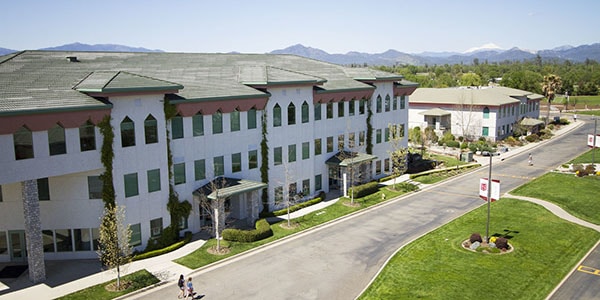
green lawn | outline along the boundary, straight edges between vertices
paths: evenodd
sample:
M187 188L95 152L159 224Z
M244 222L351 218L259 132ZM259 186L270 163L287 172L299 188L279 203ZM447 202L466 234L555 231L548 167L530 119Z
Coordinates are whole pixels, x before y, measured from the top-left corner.
M563 220L555 216L540 206L528 202L505 198L491 204L490 233L504 234L509 229L511 237L509 243L515 248L512 253L499 255L470 252L462 248L461 243L474 232L485 234L487 206L482 206L420 238L401 249L389 262L373 283L359 299L476 299L495 298L518 299L544 299L562 279L600 238L600 233Z
M581 110L583 111L577 111L577 114L583 115L587 115L600 116L600 110L591 110L587 111Z
M583 109L587 108L592 109L600 109L600 95L593 96L573 96L569 97L569 109L573 109L573 104L575 103L575 108L579 110ZM554 101L554 103L562 104L566 104L566 98L563 96L558 96Z
M378 192L362 198L354 199L355 203L360 204L360 206L353 207L343 204L351 201L347 198L341 198L338 202L323 209L292 220L299 225L294 229L284 229L277 223L271 225L274 235L266 239L251 243L229 242L220 242L231 249L231 253L224 255L214 255L207 252L208 249L216 244L216 240L212 239L208 241L201 247L192 253L174 261L191 269L195 269L257 247L307 229L327 222L357 211L393 198L406 192L403 191L395 191L383 186ZM285 219L281 222L287 223L286 215L279 217ZM385 200L381 196L382 193L386 195Z
M455 158L455 157L445 155L431 154L427 154L429 155L425 155L430 159L435 160L443 162L443 167L450 167L467 164L467 162L462 161Z
M600 191L600 176L594 176L577 177L571 174L551 173L547 173L531 182L512 191L512 194L517 195L533 197L549 201L558 205L571 214L579 218L595 224L600 224L600 202L598 196L598 191Z
M594 148L596 149L591 149L585 153L578 157L568 162L574 164L591 163L592 159L592 153L594 153L594 159L595 163L600 163L600 149L598 148Z
M118 292L113 292L106 290L105 286L116 281L116 273L115 276L115 280L93 286L59 298L61 300L84 300L107 299L112 299L160 282L160 280L146 270L141 270L131 274L121 277L121 282L129 281L133 284L126 289ZM43 296L42 294L37 296Z

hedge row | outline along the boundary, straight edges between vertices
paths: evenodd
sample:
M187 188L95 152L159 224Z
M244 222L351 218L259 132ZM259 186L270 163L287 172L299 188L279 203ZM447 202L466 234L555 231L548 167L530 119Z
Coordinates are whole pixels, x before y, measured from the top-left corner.
M134 261L140 260L157 256L176 250L180 248L191 241L192 237L192 233L190 231L186 231L184 235L184 239L169 246L164 248L159 249L138 254L134 255L132 259Z
M273 235L270 225L265 219L259 219L255 224L256 229L252 230L243 230L230 228L228 229L224 229L222 233L223 239L228 241L245 242L252 242L264 239Z
M318 197L312 199L307 201L290 206L290 213L301 209L318 203L322 201L326 198L326 196L324 192L320 192ZM259 217L264 218L284 215L288 212L287 208L284 208L279 210L271 212L261 212Z
M354 198L361 198L379 191L378 187L379 183L375 181L371 181L373 182L369 182L362 185L351 187L349 193L349 195L352 191L353 193Z

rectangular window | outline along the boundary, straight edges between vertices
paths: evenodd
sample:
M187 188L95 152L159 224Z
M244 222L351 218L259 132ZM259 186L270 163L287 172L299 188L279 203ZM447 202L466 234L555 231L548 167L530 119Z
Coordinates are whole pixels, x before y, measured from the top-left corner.
M381 160L377 160L379 161L376 161L376 170L375 170L377 175L381 174Z
M304 196L310 196L310 179L306 179L302 181L302 192Z
M253 108L247 111L247 123L248 129L253 129L257 128L257 113L256 109Z
M203 119L203 115L199 113L195 114L197 115L192 116L192 122L193 136L203 136L204 134L204 128Z
M314 155L320 155L322 152L322 148L321 139L319 138L314 140Z
M6 231L0 231L0 255L4 255L8 254L8 246L7 235Z
M397 125L399 126L399 137L404 137L405 135L405 124L401 124Z
M179 221L179 228L183 230L186 229L188 229L188 218L183 216L182 216Z
M338 136L338 151L342 151L344 148L344 134L342 134Z
M136 223L138 224L134 224L130 225L131 233L129 244L132 248L133 247L141 245L142 241L141 228L141 223Z
M292 145L288 145L288 162L295 162L296 160L296 145L294 144Z
M349 116L354 116L355 114L355 101L353 100L351 100L347 103L349 103Z
M214 175L215 176L220 176L224 175L224 157L222 156L217 156L219 157L214 157L213 161Z
M353 132L351 133L349 133L349 143L348 147L351 149L355 148L356 145L355 140L355 133Z
M69 229L57 229L56 231L55 229L56 246L57 252L69 252L73 251L72 235L72 231Z
M147 179L148 191L149 193L162 190L161 189L160 170L161 169L155 169L151 170L147 170Z
M171 120L171 130L172 138L175 139L180 139L184 137L183 121L183 117L179 115L175 115Z
M102 181L99 176L89 176L87 177L88 185L88 193L89 199L102 199L102 193L103 185Z
M73 229L74 241L75 247L75 251L91 251L92 247L91 245L92 241L91 237L90 230L89 228L82 228L78 229Z
M139 195L138 184L138 178L137 173L132 173L130 174L125 174L124 177L125 197L130 197Z
M482 130L482 136L487 137L489 134L489 127L483 127Z
M393 110L397 110L398 104L397 106L398 98L396 97L394 97L392 101L392 108Z
M89 121L79 127L80 149L82 152L85 151L94 150L96 149L95 130L95 126L91 123Z
M290 199L293 199L298 193L297 189L297 185L294 181L294 183L290 183L288 186L288 195Z
M24 126L19 129L13 134L13 140L15 155L15 159L17 160L33 158L34 156L32 132Z
M274 165L281 165L282 163L282 147L275 147L274 150Z
M99 241L100 237L99 228L92 228L92 243L93 249L94 251L98 251L100 247L99 245L100 245Z
M248 153L248 168L250 169L254 169L258 167L258 159L257 150L250 150Z
M235 110L230 113L230 129L232 132L241 130L240 129L240 112L237 110Z
M407 96L401 96L400 101L400 109L405 109L406 103L405 104L406 100L405 97Z
M158 141L158 135L157 120L151 115L150 115L145 119L144 124L144 129L145 143L148 144L157 143Z
M345 102L341 101L339 102L338 103L338 117L344 117L345 106Z
M384 170L385 172L389 172L390 171L390 167L389 162L390 162L389 158L385 158L387 159L384 159Z
M333 136L329 136L331 137L327 137L327 153L330 153L334 151L333 148L334 150L334 145Z
M48 178L39 178L41 179L37 179L38 191L38 196L40 201L45 201L50 200L49 182Z
M55 155L66 154L66 145L65 132L64 128L57 124L51 128L47 131L48 135L49 147L49 153L51 156Z
M364 146L365 144L365 133L364 131L360 131L359 134L359 146Z
M175 185L180 184L182 184L186 182L185 165L185 163L178 163L180 164L175 164L173 165L174 179L174 183Z
M0 184L0 202L3 202L2 187Z
M316 103L314 106L314 117L315 121L321 120L321 114L322 116L321 107L321 103Z
M162 218L158 218L150 221L151 236L153 237L157 237L161 235L162 233L163 225Z
M389 127L386 127L384 130L384 142L388 142L390 138L390 131Z
M242 170L241 153L236 153L231 155L232 163L232 173L239 172Z
M308 159L310 156L310 147L309 142L303 142L302 145L302 159Z
M315 191L320 191L322 188L322 175L320 174L315 176ZM326 199L321 199L324 200Z
M195 179L196 181L205 179L206 178L205 169L205 160L203 159L199 159L201 160L195 160L194 163L194 167Z
M213 134L219 134L223 132L222 114L221 113L219 110L212 115L212 124L213 130L212 128Z
M330 102L326 104L326 115L327 119L332 119L333 117L333 103Z
M377 129L376 132L376 143L378 144L382 142L382 131L381 129Z
M44 252L55 252L54 237L54 232L51 230L42 230L43 251Z
M274 197L275 203L281 203L283 200L283 187L281 186L277 186L279 187L275 187L274 192Z
M359 102L359 114L361 115L365 114L365 105L366 101L363 99L362 98Z

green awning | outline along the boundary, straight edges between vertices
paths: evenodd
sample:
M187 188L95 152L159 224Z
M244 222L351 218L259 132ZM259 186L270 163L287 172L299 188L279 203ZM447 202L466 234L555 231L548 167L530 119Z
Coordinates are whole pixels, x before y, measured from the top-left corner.
M372 155L365 153L357 152L341 151L334 155L326 161L326 164L331 165L347 167L353 165L359 164L377 159L377 156Z
M219 177L212 180L214 181L208 183L202 187L193 192L197 195L207 195L206 197L213 200L217 199L217 197L221 198L225 198L265 188L267 184L260 182L242 179L238 179L223 177Z

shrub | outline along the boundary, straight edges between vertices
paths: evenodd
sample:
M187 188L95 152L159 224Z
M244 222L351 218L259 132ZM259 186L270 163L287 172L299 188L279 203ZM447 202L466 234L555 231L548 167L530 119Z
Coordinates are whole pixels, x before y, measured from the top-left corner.
M502 237L498 237L495 242L497 248L500 249L506 250L509 249L508 242L508 241L506 238Z
M467 142L462 142L460 145L460 149L467 149L469 145Z
M554 124L549 124L547 127L547 129L552 130L554 130Z
M354 193L354 197L357 198L361 198L374 193L378 191L379 190L378 186L378 182L373 181L362 185L351 187L352 192Z
M447 141L446 144L448 147L455 148L459 148L460 146L460 142L453 140L449 141Z
M407 182L400 182L402 183L397 183L394 187L395 190L398 190L406 192L410 192L418 190L419 188L418 186Z
M264 239L273 235L270 225L265 219L259 219L255 224L255 230L248 230L234 229L230 228L223 230L222 234L224 240L230 241L243 242L252 242Z
M472 234L471 235L469 241L472 243L478 242L481 243L483 241L481 235L478 233L474 233Z
M318 203L326 199L326 193L322 191L319 194L319 196L310 200L290 206L289 211L292 212L296 211L301 209ZM260 217L263 218L278 216L285 215L288 211L287 207L282 209L271 212L264 211L259 214Z
M531 134L525 137L526 141L531 142L535 142L539 141L540 138L539 137L537 134Z
M143 252L148 252L167 247L175 243L179 240L179 233L175 231L175 228L171 226L166 226L168 227L164 228L160 236L158 237L153 237L149 238L147 245Z
M595 166L591 164L590 164L586 166L584 170L585 170L585 171L588 175L591 174L595 174L596 170L595 171Z

